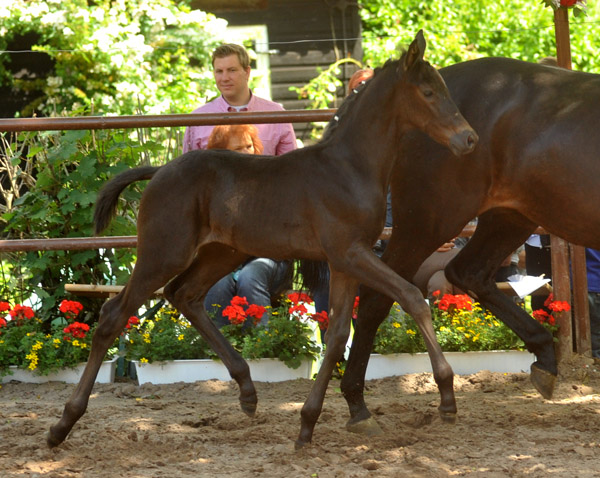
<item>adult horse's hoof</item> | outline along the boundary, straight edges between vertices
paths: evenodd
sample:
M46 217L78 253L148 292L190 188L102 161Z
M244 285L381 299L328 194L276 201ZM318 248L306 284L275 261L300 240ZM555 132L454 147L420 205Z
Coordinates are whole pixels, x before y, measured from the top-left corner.
M551 399L552 397L556 382L557 376L543 369L534 363L531 367L530 379L533 385L540 394L546 399Z
M366 436L377 436L385 434L379 425L372 416L368 418L357 422L352 422L352 420L349 420L346 425L346 429L350 432Z
M456 413L450 412L444 412L440 410L439 413L442 422L450 424L455 424L457 420L457 416Z
M242 410L245 414L251 418L255 416L257 408L257 404L256 403L246 402L240 400L240 405Z

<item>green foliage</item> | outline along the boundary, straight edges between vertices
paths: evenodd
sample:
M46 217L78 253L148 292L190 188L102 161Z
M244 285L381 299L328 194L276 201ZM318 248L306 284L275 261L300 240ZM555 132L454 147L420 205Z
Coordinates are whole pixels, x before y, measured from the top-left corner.
M47 53L54 63L53 73L47 78L14 78L9 71L11 55L0 55L0 85L11 87L17 95L20 91L42 90L44 95L30 104L20 113L23 117L36 113L48 114L82 108L105 114L133 114L139 110L149 113L186 112L216 91L210 73L210 53L220 38L226 22L199 10L190 10L189 1L151 0L140 2L128 2L124 0L74 0L67 2L56 0L15 0L0 8L0 50L5 50L12 40L28 33L34 33L39 39L32 49Z
M360 12L364 30L364 63L376 66L382 64L388 57L397 57L398 46L408 44L419 29L423 29L428 43L427 58L431 63L439 67L480 57L502 56L534 62L548 56L556 56L553 12L542 3L530 0L515 0L508 3L491 0L472 1L460 0L449 2L438 0L363 0ZM597 20L599 13L597 2L591 2L587 16L581 15L575 18L571 15L571 42L575 69L590 71L599 71L600 63L598 56L599 48L592 40L599 36Z
M434 328L438 342L444 351L457 351L522 350L524 346L523 342L506 326L493 316L490 312L483 309L478 303L463 295L445 295L441 300L437 300L431 307ZM374 344L374 352L379 354L425 352L426 348L415 321L396 304L387 319L380 325Z
M137 322L130 323L126 332L126 355L129 360L137 360L150 363L180 359L212 358L217 356L204 340L185 318L181 317L177 311L169 307L165 307L160 309L154 318Z
M0 377L10 373L9 366L16 366L22 369L27 369L39 375L45 375L66 368L73 368L88 360L95 325L91 326L82 322L77 322L77 313L73 315L62 313L53 312L49 315L43 316L26 306L16 305L10 309L8 302L0 302ZM107 359L111 358L117 350L114 346L107 355ZM10 310L9 316L8 320L4 319L4 314ZM19 315L14 314L18 309L22 310Z
M306 323L290 316L286 305L278 309L269 311L268 325L246 326L242 323L231 323L221 328L221 332L236 350L246 359L267 358L275 358L281 360L290 368L298 368L304 359L314 359L321 350L311 337L311 329ZM127 331L126 344L127 359L150 363L172 360L214 358L218 357L203 339L184 317L171 308L166 307L161 309L154 318L131 324L131 328Z
M11 168L11 177L18 178L21 174L29 175L28 190L19 189L16 181L12 186L14 200L5 206L0 217L3 238L63 238L93 235L93 207L98 191L105 181L124 169L144 162L148 152L155 157L160 146L150 142L143 143L125 132L107 130L98 132L70 131L59 133L23 133L3 136L6 154L0 154L0 161ZM3 254L0 293L15 302L23 302L27 299L39 301L33 305L44 313L53 309L64 297L64 283L124 283L129 274L134 258L134 250L119 249L115 250L52 251ZM137 204L142 186L128 188L121 197L122 213L110 224L109 233L113 235L135 235L135 221ZM84 301L89 314L95 315L100 304L96 302ZM11 152L27 153L29 160L10 160Z
M362 63L374 68L383 65L387 59L399 57L399 51L410 44L419 29L423 29L427 43L426 59L439 68L463 61L484 57L500 56L535 62L545 57L556 56L553 10L545 7L543 1L525 0L514 0L509 3L492 0L456 0L452 1L438 0L362 0L360 12L363 32L363 53ZM586 15L570 16L571 46L573 69L600 73L600 45L596 40L600 35L600 8L597 2L589 2ZM340 87L335 68L323 71L303 88L296 88L300 98L311 98L310 108L322 108L335 107L335 97L330 93ZM314 136L318 137L323 129L315 129Z

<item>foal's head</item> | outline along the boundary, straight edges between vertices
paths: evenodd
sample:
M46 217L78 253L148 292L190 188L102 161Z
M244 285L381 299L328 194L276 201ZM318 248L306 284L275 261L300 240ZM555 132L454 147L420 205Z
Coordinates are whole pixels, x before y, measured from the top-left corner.
M207 149L226 149L249 154L262 154L263 150L263 146L258 134L258 130L255 125L247 124L245 125L221 125L215 126L208 140Z
M404 110L402 116L412 127L423 131L436 141L450 148L455 155L470 153L477 143L478 139L477 135L464 118L451 98L445 83L438 71L423 59L426 43L421 29L396 65L397 81L395 99L389 108L400 108Z

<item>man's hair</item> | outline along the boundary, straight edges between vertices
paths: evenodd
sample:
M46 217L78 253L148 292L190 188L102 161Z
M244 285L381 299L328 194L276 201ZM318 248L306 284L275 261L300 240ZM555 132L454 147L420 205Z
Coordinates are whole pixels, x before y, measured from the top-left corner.
M222 58L236 54L243 69L247 69L250 65L250 59L248 53L244 47L236 44L224 44L220 46L215 49L212 55L212 64L214 68L215 58Z

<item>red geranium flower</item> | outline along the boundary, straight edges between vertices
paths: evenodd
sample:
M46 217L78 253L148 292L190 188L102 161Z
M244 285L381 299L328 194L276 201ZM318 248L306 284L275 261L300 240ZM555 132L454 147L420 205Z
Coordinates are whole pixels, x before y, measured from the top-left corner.
M357 319L358 313L359 302L360 302L359 296L355 296L353 307L352 316L353 319Z
M18 321L18 322L22 322L26 319L31 319L35 317L35 313L31 307L21 305L17 304L10 310L9 314L11 318Z
M532 315L538 322L543 323L547 321L550 316L546 310L542 309L537 309L539 310L532 311Z
M309 303L313 302L313 299L308 295L302 292L295 292L288 294L288 298L292 303L293 304L297 304L301 302Z
M7 326L7 321L3 318L0 317L0 328L3 327Z
M289 308L289 312L290 316L294 315L298 316L299 315L305 315L308 311L306 307L303 303L298 303L298 304L290 306Z
M74 322L63 329L63 331L66 335L65 336L65 340L71 340L71 338L85 338L86 334L90 329L89 325L82 323L78 322Z
M238 305L234 305L232 299L232 305L226 306L222 313L223 316L228 318L229 322L234 325L240 325L244 323L246 319L246 314L243 308Z
M83 309L83 305L76 301L63 300L60 304L59 307L60 312L64 314L66 318L70 320L74 320Z
M547 307L551 310L555 312L560 312L572 310L568 302L564 301L552 301Z
M250 317L252 317L258 320L260 320L263 316L266 311L266 307L255 304L251 304L246 310L246 315Z
M133 325L136 325L140 323L140 319L139 318L135 316L131 316L128 320L126 327L126 329L130 329Z
M574 6L577 2L577 0L560 0L560 5L564 7L569 7Z
M325 330L328 328L328 324L329 320L327 311L321 311L321 312L310 314L310 318L318 323L319 327L321 330Z
M10 304L7 302L0 302L0 312L6 312L10 310L11 308Z
M246 297L234 296L231 301L231 305L238 306L243 306L248 305L248 301L247 301Z
M452 295L454 294L444 294L442 298L435 302L439 310L447 311L451 313L455 310L472 310L472 303L471 299L468 295L464 294Z

